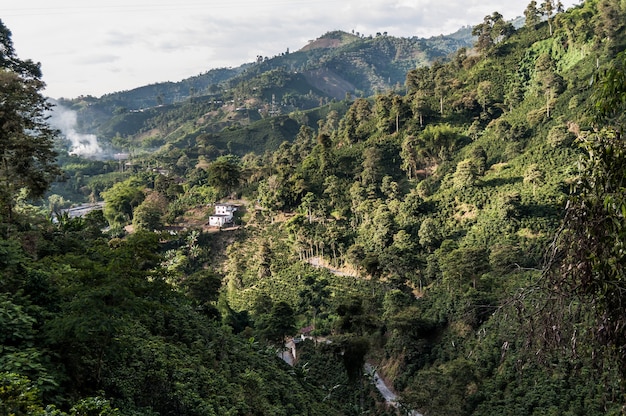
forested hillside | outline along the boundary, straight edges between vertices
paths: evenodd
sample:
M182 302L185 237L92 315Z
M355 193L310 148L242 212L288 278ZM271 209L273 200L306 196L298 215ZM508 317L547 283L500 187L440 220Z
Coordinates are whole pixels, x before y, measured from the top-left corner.
M99 98L89 96L60 100L61 106L77 111L79 128L84 133L97 134L102 142L124 149L150 149L155 145L182 140L181 146L199 136L210 134L218 135L215 146L222 152L232 152L240 155L265 148L274 149L287 137L293 137L293 132L257 124L260 119L279 115L296 114L348 96L369 96L379 91L402 87L408 70L442 59L462 47L469 47L472 43L471 29L465 28L453 34L426 39L420 38L398 38L385 34L368 35L338 31L329 32L294 52L287 51L272 57L258 56L256 62L244 64L239 67L216 69L182 81L154 84L127 91L112 93ZM258 144L234 150L225 146L232 138L222 139L222 130L250 126L249 130L263 131ZM315 128L317 119L304 121Z
M626 3L616 0L588 0L566 12L552 1L528 3L524 25L516 28L495 11L471 29L476 43L405 68L402 85L383 83L369 91L342 75L367 54L375 55L377 76L396 77L402 67L389 65L390 56L415 51L413 41L330 32L301 50L258 62L227 81L229 88L195 94L190 100L133 111L121 107L106 116L83 118L83 126L95 127L131 157L124 160L95 160L68 154L68 144L47 127L38 66L16 58L9 31L2 26L2 133L0 274L0 413L20 415L293 415L390 415L413 410L425 415L589 415L624 414L626 351L625 285L626 149L622 139L626 84ZM400 397L397 408L384 403L364 365L372 364ZM73 219L65 207L102 200L104 208ZM82 112L93 98L84 97L60 103ZM288 364L278 357L295 340L295 362ZM309 68L321 55L333 65ZM218 209L235 210L233 217L215 215ZM330 90L357 88L332 98ZM62 172L52 163L54 146Z

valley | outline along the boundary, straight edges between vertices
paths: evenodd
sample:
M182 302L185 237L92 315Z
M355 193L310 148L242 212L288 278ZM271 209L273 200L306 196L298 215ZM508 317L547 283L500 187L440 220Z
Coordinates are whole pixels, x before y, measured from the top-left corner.
M615 0L587 0L567 11L550 1L528 3L524 22L507 23L497 11L455 34L427 39L328 32L296 51L179 81L145 86L134 90L60 100L54 104L77 120L67 132L48 126L50 110L35 67L15 56L9 35L0 38L0 122L0 352L0 414L73 416L238 415L531 415L622 415L626 376L624 288L626 147L623 141L626 59L626 5ZM97 138L98 152L78 153L74 137ZM296 338L297 360L286 359L282 349Z

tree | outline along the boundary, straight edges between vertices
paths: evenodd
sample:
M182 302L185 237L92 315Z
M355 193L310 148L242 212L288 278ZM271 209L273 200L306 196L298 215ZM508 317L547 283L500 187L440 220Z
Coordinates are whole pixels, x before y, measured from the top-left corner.
M491 32L492 26L491 16L487 15L484 19L483 22L477 25L472 28L472 35L477 37L475 48L480 51L486 51L493 46L492 31Z
M419 150L420 156L425 164L431 164L443 160L447 160L452 152L458 147L462 138L458 129L446 123L437 125L428 125L421 133L419 137Z
M502 15L498 12L493 12L492 15L488 15L484 17L483 23L479 24L472 28L472 35L477 37L475 48L480 51L484 52L489 50L493 46L499 43L513 34L515 30L512 24L505 21Z
M485 174L487 160L487 156L486 152L482 146L477 146L471 150L471 154L472 158L471 159L473 163L475 169L475 173L481 176Z
M431 109L429 100L434 94L434 83L431 71L428 67L421 67L408 72L406 79L406 85L408 92L410 105L414 115L416 115L419 120L420 127L424 126L424 117L430 113Z
M39 398L39 392L33 383L27 378L14 373L0 372L0 414L16 416L44 415L44 411Z
M476 90L477 94L478 101L482 108L483 113L486 113L487 109L487 106L491 104L493 99L492 96L494 88L492 82L488 80L484 81L481 81L478 85Z
M328 299L331 293L330 289L328 288L329 282L324 278L317 278L313 275L309 275L305 277L305 284L306 288L299 292L301 310L302 309L311 313L312 317L313 327L316 328L316 318L322 308L328 306Z
M626 106L626 52L621 52L616 58L612 66L603 73L596 76L595 82L594 99L594 105L593 110L596 123L599 124L612 125L623 121L623 113Z
M444 109L444 98L447 94L451 87L450 83L451 79L450 68L446 65L439 65L433 66L434 78L434 93L438 96L439 100L439 111L440 115L443 115Z
M349 144L358 142L364 140L369 133L367 126L372 111L369 101L363 98L357 98L352 104L345 115L341 120L339 124L338 136L343 139L343 141Z
M333 168L331 161L332 151L332 140L330 136L322 133L317 136L317 144L314 149L318 151L319 159L319 171L324 174L324 173L328 174L330 169Z
M541 21L541 17L540 12L537 7L537 2L534 0L532 0L528 5L524 12L525 20L525 26L530 28L534 28Z
M300 128L298 133L295 138L294 143L295 149L301 159L304 159L311 151L314 145L314 130L310 127L306 125L302 125Z
M547 141L552 147L565 146L569 146L572 142L576 136L571 132L570 132L567 126L563 124L560 125L557 125L551 128L547 136Z
M418 232L419 242L421 246L425 248L430 252L439 244L441 237L438 224L431 218L426 218L422 223Z
M129 223L132 219L134 210L144 199L144 194L142 190L143 183L137 178L130 178L125 181L116 183L109 189L101 193L101 195L105 201L104 214L111 226L122 226Z
M601 74L596 80L594 95L594 120L598 131L579 136L584 157L580 161L581 173L568 203L562 228L558 234L550 258L545 291L547 296L540 308L547 307L540 318L545 324L549 336L541 338L552 340L552 346L561 351L565 350L572 351L571 346L565 345L567 349L562 348L568 340L575 341L578 328L587 327L588 351L593 351L594 363L606 362L617 367L621 377L626 376L626 305L623 294L626 289L626 222L626 195L624 191L626 180L626 145L623 138L623 120L612 118L626 110L626 55L622 53L605 74ZM569 315L568 307L577 303L580 307Z
M163 217L166 212L168 203L166 198L161 194L157 192L150 192L142 203L137 206L133 213L133 224L136 229L143 229L149 231L159 230L163 229L164 224Z
M392 98L393 92L390 92L386 94L378 94L375 98L373 110L373 119L375 120L378 131L384 134L391 134L393 127L393 121L391 117Z
M456 170L453 176L453 184L455 189L461 189L471 187L476 183L477 170L472 159L465 159L457 164Z
M219 190L222 195L231 193L233 191L238 187L241 179L241 171L238 159L234 156L231 155L227 156L221 156L207 167L207 181L209 185Z
M212 270L208 269L204 269L194 273L184 280L183 285L189 297L191 297L203 311L208 314L215 314L215 304L219 297L219 291L222 285L222 277Z
M542 3L541 8L541 10L542 14L546 16L549 28L549 33L551 37L552 35L552 16L555 10L555 5L553 0L546 0Z
M273 305L263 329L263 335L271 342L282 346L286 336L294 333L296 328L295 321L295 314L293 308L287 303L282 301Z
M531 164L524 173L523 183L527 184L531 184L533 188L533 196L536 192L536 187L543 179L543 173L536 164Z
M333 175L328 175L324 180L324 193L330 201L328 203L331 208L339 208L340 204L344 205L346 201L346 194L345 190L341 181L337 176Z
M510 83L504 96L504 104L508 106L510 111L522 102L524 97L524 81L518 77L516 77Z
M554 104L554 100L558 94L562 92L564 88L564 83L563 79L556 71L556 64L549 54L545 53L538 57L535 66L535 74L534 79L538 88L538 92L544 94L546 101L546 114L549 118L551 108Z
M623 12L621 11L619 2L608 0L603 0L598 3L598 20L596 24L596 32L600 37L612 40L624 27L624 23ZM623 10L624 10L624 6L621 6Z
M510 37L515 31L515 27L509 22L505 21L502 15L495 11L492 15L492 35L494 39L494 44L497 44Z
M12 43L10 30L0 20L0 103L0 213L8 223L13 222L13 210L16 196L22 189L26 190L28 197L35 198L43 196L51 182L61 173L56 163L56 154L53 148L54 140L58 133L47 124L45 114L52 106L41 93L45 85L41 80L40 65L29 60L23 61L16 56Z
M444 279L452 288L459 287L463 289L467 287L467 283L471 283L473 289L477 289L477 282L480 277L489 270L489 253L484 248L478 247L462 247L441 256L440 261L440 266L444 275Z
M70 416L121 416L121 412L117 408L113 408L107 399L96 396L94 397L88 397L81 400L70 409Z
M413 179L417 177L417 173L419 162L419 156L418 147L419 141L417 137L413 135L407 135L403 140L400 155L402 159L402 168L407 174L409 180Z
M363 157L361 177L362 183L365 187L371 187L377 185L382 178L382 167L381 163L382 159L382 152L379 147L367 147L363 152Z

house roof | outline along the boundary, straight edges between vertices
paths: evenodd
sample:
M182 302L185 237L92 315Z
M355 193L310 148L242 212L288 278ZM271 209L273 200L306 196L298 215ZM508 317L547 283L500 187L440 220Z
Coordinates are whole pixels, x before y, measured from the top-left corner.
M312 325L310 326L304 327L299 330L299 334L300 333L304 334L309 333L315 329L316 328Z

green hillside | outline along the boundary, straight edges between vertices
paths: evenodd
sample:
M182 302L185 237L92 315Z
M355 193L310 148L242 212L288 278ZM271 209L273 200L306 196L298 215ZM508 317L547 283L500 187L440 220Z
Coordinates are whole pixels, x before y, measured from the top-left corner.
M626 154L623 137L626 82L626 4L610 0L589 0L565 12L551 2L527 5L525 24L514 26L495 12L470 30L476 43L470 48L454 46L455 37L437 38L439 50L418 47L424 40L329 32L300 50L249 65L208 94L131 111L129 106L95 118L88 109L99 100L85 97L62 103L80 111L83 122L132 155L125 161L90 160L66 154L58 142L64 181L53 181L54 167L42 164L16 186L1 188L0 291L0 409L19 414L53 414L158 415L407 414L413 410L425 415L622 415L625 402L626 346L625 272ZM2 178L21 179L11 168L29 160L29 146L6 147ZM369 362L398 395L398 409L385 403L364 367ZM104 208L74 219L61 209L88 200L103 200ZM220 201L237 210L225 227L212 226ZM12 48L6 48L8 59L0 76L19 84ZM277 357L296 336L296 361L290 366ZM353 69L365 62L377 62L356 75ZM51 144L34 148L42 160ZM29 144L30 129L19 136Z
M150 147L180 139L179 125L193 123L184 131L195 135L205 132L219 133L223 129L249 124L261 118L309 110L331 101L342 100L348 96L369 96L376 92L401 87L408 70L442 59L459 48L471 45L472 37L467 28L451 35L428 39L418 38L398 38L379 33L374 36L355 35L339 31L329 32L295 52L286 52L270 58L259 56L256 62L229 69L218 69L175 83L171 82L149 85L132 90L108 94L101 97L82 97L60 100L59 104L78 112L78 130L84 133L96 134L102 142L111 144L119 150L128 151L129 147ZM271 137L270 142L280 140L286 132L282 132L276 137ZM245 109L245 117L240 116Z

